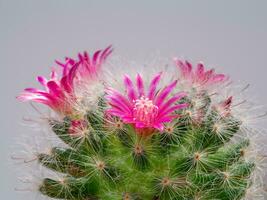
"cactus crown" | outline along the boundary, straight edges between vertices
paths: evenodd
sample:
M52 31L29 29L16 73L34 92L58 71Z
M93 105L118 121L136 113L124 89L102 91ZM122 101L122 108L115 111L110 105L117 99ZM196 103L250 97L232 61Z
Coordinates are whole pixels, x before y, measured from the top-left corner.
M65 63L57 62L63 69L61 79L53 70L50 81L42 77L38 77L39 82L45 87L44 91L32 88L28 88L17 98L24 101L29 100L48 105L58 115L48 120L51 131L67 145L63 147L53 147L49 153L37 153L37 161L43 166L62 175L60 179L44 177L38 188L40 193L51 198L71 200L171 200L229 200L248 199L248 193L255 183L253 175L257 168L257 163L255 159L249 159L247 152L251 142L248 137L242 135L243 120L233 113L232 96L217 101L213 97L223 85L228 85L228 77L222 74L216 74L213 69L205 71L203 64L199 63L195 69L189 62L183 62L176 59L177 77L169 78L174 75L163 72L157 74L149 80L144 79L145 74L137 74L134 81L126 74L122 80L125 90L115 89L114 81L109 82L102 65L113 49L109 47L102 51L97 51L92 58L86 53L78 55L78 60L67 58ZM161 87L160 82L164 74L171 81Z

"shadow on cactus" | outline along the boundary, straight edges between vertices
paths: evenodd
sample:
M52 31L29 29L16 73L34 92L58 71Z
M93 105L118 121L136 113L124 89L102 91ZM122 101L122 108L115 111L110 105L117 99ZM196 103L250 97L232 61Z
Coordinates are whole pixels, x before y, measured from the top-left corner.
M122 66L115 66L106 62L112 51L111 46L94 53L91 58L87 53L79 54L77 59L66 58L64 62L55 61L62 74L53 69L49 80L39 75L37 79L45 89L26 88L17 98L22 101L31 101L44 104L55 113L48 121L51 131L66 145L62 146L55 146L47 153L41 152L37 154L38 163L44 168L62 175L62 179L50 177L44 177L38 188L40 193L50 198L72 200L216 200L264 199L263 194L257 191L263 191L263 185L255 178L260 167L259 162L263 160L264 155L250 149L253 141L249 135L256 133L252 131L248 134L246 130L250 130L242 118L240 112L236 112L243 103L233 95L225 96L231 84L229 77L223 74L218 74L213 70L206 70L201 62L194 68L190 62L174 59L174 66L160 69L154 75L151 69L145 67L133 74L128 73L129 68L115 69Z

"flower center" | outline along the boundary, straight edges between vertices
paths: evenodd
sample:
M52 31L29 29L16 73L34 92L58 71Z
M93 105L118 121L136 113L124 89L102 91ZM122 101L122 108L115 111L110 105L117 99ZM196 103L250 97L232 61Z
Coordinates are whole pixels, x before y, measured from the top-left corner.
M158 112L158 108L157 106L153 104L152 100L149 100L149 99L142 96L140 99L134 100L134 120L144 123L146 125L150 125L154 123L156 116L157 118Z

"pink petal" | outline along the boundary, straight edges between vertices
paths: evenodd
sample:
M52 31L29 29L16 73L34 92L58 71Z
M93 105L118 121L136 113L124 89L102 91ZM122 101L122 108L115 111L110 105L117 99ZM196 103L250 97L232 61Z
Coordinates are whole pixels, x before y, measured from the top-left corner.
M180 71L181 75L184 77L188 78L190 75L192 69L192 65L187 61L185 61L185 64L183 61L176 59L175 62L176 65Z
M182 103L184 104L173 105L175 106L170 107L164 111L158 114L160 115L157 117L163 117L163 116L173 112L177 110L183 109L189 106L188 105L187 103Z
M31 100L34 98L33 96L26 93L27 94L23 93L21 94L15 98L18 99L18 100L23 102Z
M125 75L124 78L124 82L127 93L129 100L134 101L136 98L136 96L133 84L131 80L128 75Z
M145 127L144 123L140 122L136 122L135 125L136 128L144 128Z
M48 99L52 102L55 102L56 101L56 97L55 97L48 93L44 91L38 89L32 88L27 88L23 91L27 91L21 94L27 95L30 99L31 96L32 99L37 97L39 98Z
M97 65L98 63L98 59L99 55L101 52L101 50L99 50L95 52L92 59L92 65Z
M55 60L55 63L64 68L65 68L66 64L64 64L57 60Z
M49 106L52 107L53 103L48 99L42 96L35 95L28 93L23 93L15 98L19 99L18 100L23 102L28 101L33 101L35 102L44 104Z
M58 75L57 74L55 70L56 69L52 69L50 76L52 78L50 79L57 80Z
M161 131L165 130L164 129L164 125L161 123L157 123L153 125L153 127Z
M132 107L132 103L134 102L130 102L121 94L119 94L121 93L117 91L112 88L106 88L106 90L105 90L109 97L110 96L114 96L114 98L118 99L120 101L128 107L130 108Z
M192 64L186 60L185 62L186 70L186 75L189 76L191 74L192 70Z
M158 118L157 117L156 123L163 123L170 122L174 119L176 119L182 116L178 114L171 114L169 115L165 115Z
M204 65L202 63L198 63L197 66L197 68L195 74L196 77L194 78L199 79L203 79L204 73Z
M217 74L212 77L212 81L213 83L222 82L226 80L228 78L223 74Z
M135 123L135 122L132 116L129 116L125 115L121 117L124 123Z
M180 71L180 72L184 73L184 63L180 60L176 58L174 58L174 63L175 61L176 66Z
M72 93L73 91L73 89L71 85L70 86L66 76L62 78L60 82L61 88L63 88L65 92L66 91L68 93Z
M75 65L76 63L77 62L73 59L71 58L66 58L67 63L71 65Z
M39 98L36 98L31 100L38 103L44 104L52 108L53 108L53 103L52 103L48 100L43 99Z
M62 72L62 76L66 76L68 72L68 63L69 63L67 60L65 64L64 62L64 64L56 60L55 59L56 64L57 64L63 68Z
M101 62L105 61L107 57L111 54L113 50L112 49L112 45L110 45L105 49L104 50L101 55L100 58Z
M144 85L143 80L140 74L137 74L136 80L137 90L138 88L139 97L144 96Z
M212 69L207 71L206 71L204 75L205 77L206 82L207 81L212 77L214 73L214 69Z
M115 106L121 109L123 109L124 113L125 112L131 113L131 107L130 109L129 104L125 104L122 100L121 102L120 99L115 97L116 96L106 96L106 100L107 99L109 104L113 106Z
M47 79L46 78L42 76L38 76L37 79L39 83L45 87L46 87L47 81Z
M62 98L64 96L63 92L58 84L54 81L49 81L47 84L48 90L49 88L49 93L53 96L57 98Z
M83 55L80 53L78 53L78 58L80 62L81 60L81 63L84 59Z
M76 64L72 66L67 76L67 81L70 86L73 86L73 82L75 77L76 77L77 73L77 68L78 70L79 64L78 63L74 63Z
M85 66L86 69L89 73L89 75L93 64L92 65L91 60L89 55L85 50L84 55L84 62L81 63Z
M169 107L174 103L178 101L182 98L186 96L188 94L185 92L180 92L176 94L162 105L162 107L159 107L159 112L162 112Z
M121 111L116 109L110 108L112 109L108 109L107 112L107 113L120 117L124 116L124 113Z
M158 95L156 99L155 103L159 108L161 105L169 94L175 87L176 86L178 81L176 80L174 81L163 89Z
M85 59L88 63L89 59L89 56L87 51L84 51L84 61Z
M156 89L159 83L161 76L162 73L161 72L159 73L156 75L155 75L150 84L148 92L148 97L149 99L153 99L156 91Z
M45 91L34 88L25 88L24 91L33 93L42 92L47 93Z

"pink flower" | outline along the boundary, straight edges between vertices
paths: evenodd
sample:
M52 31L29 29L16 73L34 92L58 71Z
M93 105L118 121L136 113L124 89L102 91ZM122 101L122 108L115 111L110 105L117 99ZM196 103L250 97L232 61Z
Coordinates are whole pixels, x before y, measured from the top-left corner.
M174 95L170 98L168 98L169 94L173 91L178 81L174 81L158 92L157 87L161 77L161 73L155 75L150 84L147 92L145 92L144 81L139 73L136 77L136 90L132 81L126 74L124 78L124 83L126 90L126 96L117 91L112 88L107 88L107 93L106 98L111 108L106 111L113 116L119 117L124 123L133 124L136 129L140 130L151 129L157 129L161 131L164 129L163 123L169 122L178 117L178 115L173 113L175 111L187 107L187 104L176 104L180 99L186 95L184 92L180 92Z
M40 84L44 86L45 90L42 90L34 88L27 88L16 98L22 101L32 101L44 104L48 106L52 109L60 113L69 114L72 112L71 100L75 99L74 98L73 93L73 82L77 68L77 65L74 65L70 70L66 71L64 71L63 75L60 79L57 74L54 70L51 72L50 78L48 81L45 77L41 76L38 76L37 79L38 80Z
M34 88L27 88L16 98L22 101L32 101L44 104L48 106L55 111L67 115L73 113L73 105L76 98L75 95L75 86L81 82L93 79L97 77L100 70L102 64L106 59L112 50L110 45L109 47L102 51L100 50L94 53L94 54L91 60L89 56L86 51L83 55L81 54L78 55L78 61L71 58L66 58L64 63L56 62L62 69L62 74L60 78L54 69L52 71L49 80L42 76L37 77L38 82L43 86L45 90L41 90Z
M205 71L204 65L202 63L198 63L196 69L193 69L192 64L187 61L184 62L180 60L176 59L174 59L175 63L177 67L180 72L180 75L181 79L186 81L190 86L194 86L207 87L216 84L224 82L229 79L228 78L226 75L222 74L216 74L214 70L214 69L209 70Z
M90 59L90 57L86 51L83 54L79 53L78 55L78 59L77 61L71 58L65 58L66 62L62 63L58 61L56 61L57 64L63 67L63 71L67 71L73 67L74 65L78 65L78 69L76 72L75 82L76 84L85 82L97 79L101 70L101 68L103 64L107 58L112 52L112 48L113 47L109 46L105 49L96 51Z

